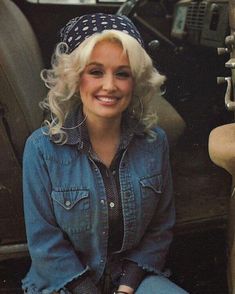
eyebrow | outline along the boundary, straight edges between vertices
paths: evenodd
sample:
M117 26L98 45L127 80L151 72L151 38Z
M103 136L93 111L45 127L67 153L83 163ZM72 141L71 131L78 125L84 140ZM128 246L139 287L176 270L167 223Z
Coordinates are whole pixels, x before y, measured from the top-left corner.
M92 63L88 63L87 66L94 66L92 65L97 66L103 67L104 65L98 62L90 62ZM121 65L117 67L120 68L125 68L130 69L130 66L128 65Z

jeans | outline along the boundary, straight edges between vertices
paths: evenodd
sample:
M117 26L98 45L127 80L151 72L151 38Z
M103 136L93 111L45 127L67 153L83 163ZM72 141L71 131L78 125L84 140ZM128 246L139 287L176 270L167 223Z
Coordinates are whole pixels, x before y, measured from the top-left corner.
M190 293L186 291L181 288L163 276L157 275L149 275L141 282L139 286L135 292L135 294L188 294ZM102 289L102 287L99 287L100 290L102 294L106 294L106 293L110 294L113 293L114 289L109 289L107 292L107 289ZM38 294L43 292L37 291L35 289L35 292L29 291L24 291L24 294L31 293L33 293ZM58 292L53 292L56 294L62 294L71 293L68 291L64 291L62 290L57 293ZM86 293L82 293L80 294L84 294Z
M137 289L135 293L136 294L185 294L189 293L178 286L165 277L160 275L149 275L143 280Z

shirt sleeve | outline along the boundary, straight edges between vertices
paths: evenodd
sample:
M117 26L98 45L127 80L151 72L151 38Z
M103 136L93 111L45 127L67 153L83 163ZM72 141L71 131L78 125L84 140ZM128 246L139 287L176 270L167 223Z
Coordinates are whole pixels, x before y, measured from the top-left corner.
M147 272L140 267L134 262L127 260L126 259L123 263L123 269L122 274L119 285L125 285L130 287L135 290L136 290L143 279L147 273Z
M83 294L81 293L88 294L101 294L100 292L87 273L85 273L85 274L66 285L66 288L73 294Z
M153 216L142 238L136 247L130 250L124 255L124 259L130 260L138 264L140 267L149 272L152 272L157 274L161 273L163 267L165 263L166 255L168 251L173 236L172 229L175 223L175 210L173 194L172 187L172 181L170 165L169 161L169 157L168 144L165 133L163 133L162 138L162 145L158 148L162 148L163 161L162 162L162 190L159 194L159 201Z
M51 185L49 173L45 159L37 141L30 137L26 143L23 161L23 184L24 206L25 221L28 245L28 247L32 262L31 268L29 273L23 281L23 289L35 287L41 289L46 290L50 293L58 291L71 281L89 270L87 266L82 264L69 241L65 237L61 229L57 224L55 219L50 195L51 191Z

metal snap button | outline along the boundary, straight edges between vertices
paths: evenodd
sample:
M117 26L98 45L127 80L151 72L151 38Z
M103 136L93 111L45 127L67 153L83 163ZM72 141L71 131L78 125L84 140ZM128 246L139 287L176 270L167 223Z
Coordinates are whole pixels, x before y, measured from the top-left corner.
M65 203L65 204L68 208L71 204L71 203L68 199Z
M116 205L115 204L114 202L110 202L109 206L112 208Z

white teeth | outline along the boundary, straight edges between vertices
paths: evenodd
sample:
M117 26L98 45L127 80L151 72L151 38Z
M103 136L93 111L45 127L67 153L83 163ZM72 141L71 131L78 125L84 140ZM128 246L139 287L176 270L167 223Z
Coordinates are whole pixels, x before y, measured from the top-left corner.
M112 102L116 100L115 98L105 97L98 97L98 100L105 102Z

